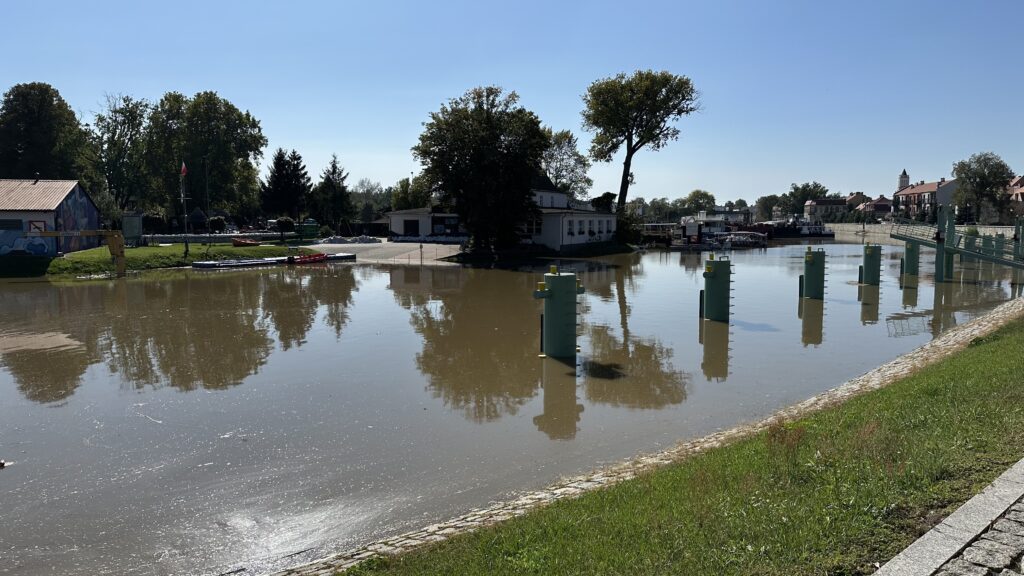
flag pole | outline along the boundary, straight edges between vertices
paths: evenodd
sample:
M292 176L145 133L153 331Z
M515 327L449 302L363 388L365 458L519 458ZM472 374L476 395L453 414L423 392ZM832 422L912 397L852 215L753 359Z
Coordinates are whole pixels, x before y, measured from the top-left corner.
M187 169L183 160L180 175L180 196L183 209L185 228L184 250L184 254L183 258L187 260L189 255L188 216L185 192L185 177L187 174Z

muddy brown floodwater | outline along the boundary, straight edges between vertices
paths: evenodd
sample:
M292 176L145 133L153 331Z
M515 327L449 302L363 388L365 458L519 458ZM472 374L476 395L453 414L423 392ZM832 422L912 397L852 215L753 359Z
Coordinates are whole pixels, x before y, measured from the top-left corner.
M540 303L531 294L545 267L505 270L444 267L347 265L224 272L162 271L115 282L0 283L0 459L15 463L0 472L0 572L14 574L215 574L244 568L247 574L267 572L456 515L516 490L538 488L559 478L766 415L873 368L1016 295L1008 270L981 264L958 267L956 281L935 289L929 277L902 291L897 281L901 248L884 247L882 286L871 290L856 285L861 246L830 244L826 301L798 305L797 290L804 246L786 246L734 254L732 325L699 326L697 318L702 256L657 252L561 264L580 273L587 293L580 297L579 356L575 364L538 359ZM920 270L931 270L933 254L925 252Z

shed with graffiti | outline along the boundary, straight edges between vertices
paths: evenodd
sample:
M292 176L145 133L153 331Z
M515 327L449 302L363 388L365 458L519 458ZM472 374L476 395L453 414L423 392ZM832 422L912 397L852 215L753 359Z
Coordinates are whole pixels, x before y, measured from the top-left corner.
M25 233L35 231L68 231L95 230L99 227L99 212L95 204L76 180L31 180L0 179L0 255L15 254L44 255L54 256L58 254L96 247L100 240L95 237L79 237L49 238L27 237Z

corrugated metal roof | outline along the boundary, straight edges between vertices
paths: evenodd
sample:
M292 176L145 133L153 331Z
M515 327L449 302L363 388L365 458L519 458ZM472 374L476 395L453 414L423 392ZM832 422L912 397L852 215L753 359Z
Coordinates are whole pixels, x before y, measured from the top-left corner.
M72 180L26 180L0 179L0 211L48 211L55 210L64 199L74 188L79 182Z

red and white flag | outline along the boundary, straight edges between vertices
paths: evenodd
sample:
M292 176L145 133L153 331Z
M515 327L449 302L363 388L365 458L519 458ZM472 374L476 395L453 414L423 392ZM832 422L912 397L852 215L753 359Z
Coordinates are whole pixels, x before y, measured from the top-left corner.
M187 175L187 170L186 166L184 162L182 162L181 171L180 176L183 177Z

